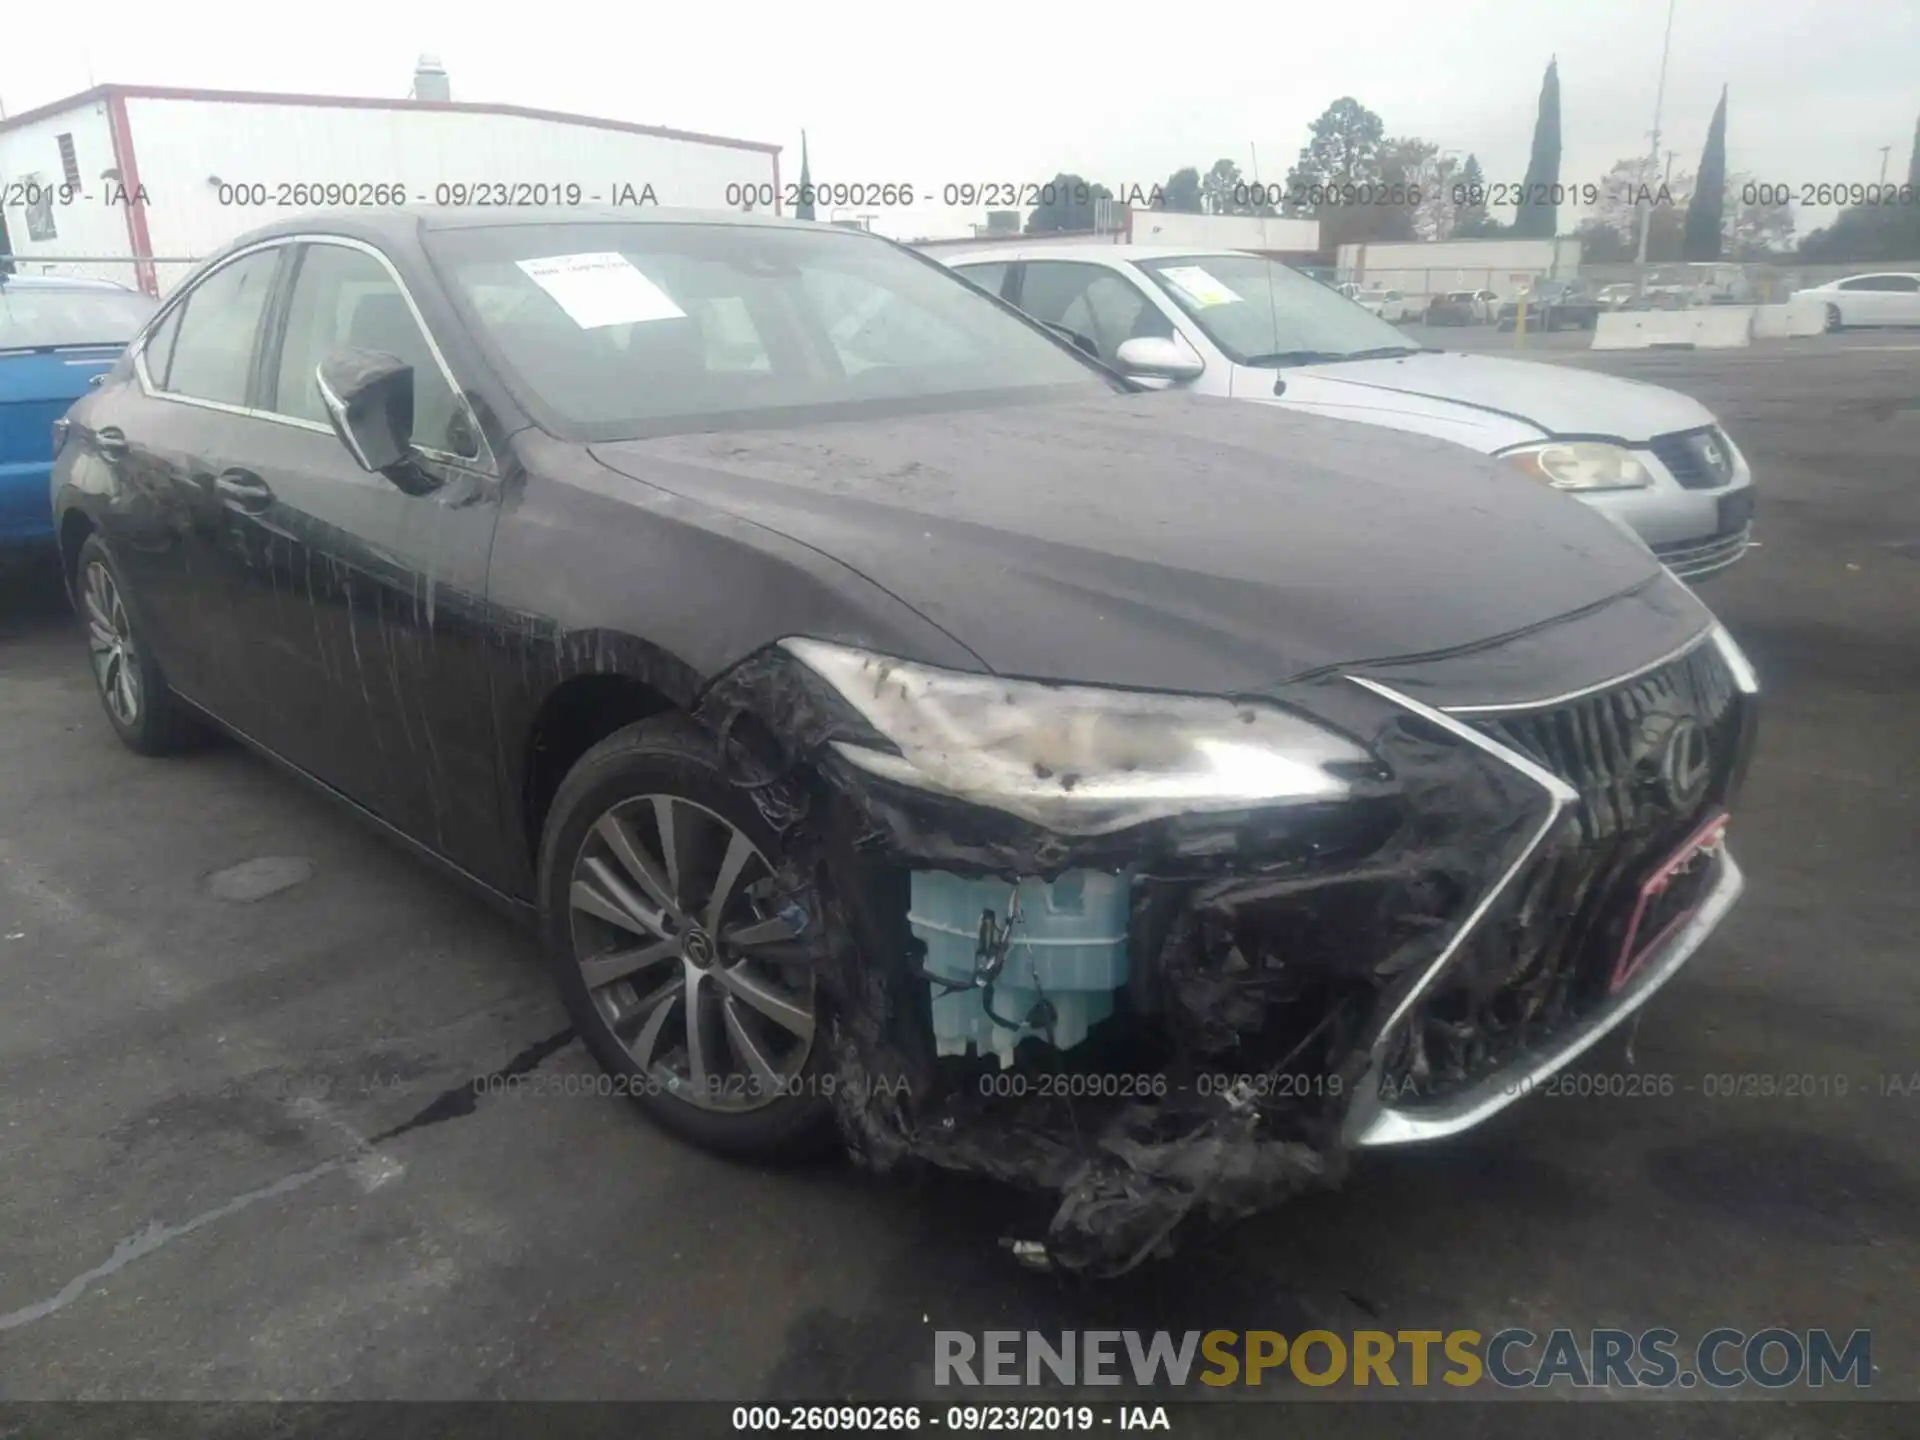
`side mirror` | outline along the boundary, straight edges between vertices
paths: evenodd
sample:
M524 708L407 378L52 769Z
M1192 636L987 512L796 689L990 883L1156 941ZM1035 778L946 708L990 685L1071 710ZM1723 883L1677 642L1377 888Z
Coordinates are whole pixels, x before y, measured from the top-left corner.
M348 348L334 353L315 367L319 392L336 435L363 469L376 473L388 472L409 457L414 416L413 372L410 365L389 353Z
M1118 368L1131 375L1175 381L1196 379L1205 369L1204 361L1176 339L1169 337L1143 336L1127 340L1118 347L1116 358Z

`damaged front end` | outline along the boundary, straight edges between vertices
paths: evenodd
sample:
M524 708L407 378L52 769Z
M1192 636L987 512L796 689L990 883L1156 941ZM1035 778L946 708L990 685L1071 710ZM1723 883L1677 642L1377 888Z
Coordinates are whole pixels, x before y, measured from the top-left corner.
M1577 1055L1649 997L1711 930L1741 888L1722 831L1751 743L1753 674L1717 626L1675 657L1578 695L1523 706L1434 709L1375 677L1329 674L1237 700L1148 695L954 675L804 639L767 647L710 690L700 712L788 851L783 883L808 924L838 1120L851 1152L879 1172L917 1163L989 1176L1059 1197L1046 1237L1014 1244L1023 1261L1093 1275L1114 1275L1167 1250L1182 1221L1238 1219L1340 1177L1352 1149L1450 1134L1474 1124Z

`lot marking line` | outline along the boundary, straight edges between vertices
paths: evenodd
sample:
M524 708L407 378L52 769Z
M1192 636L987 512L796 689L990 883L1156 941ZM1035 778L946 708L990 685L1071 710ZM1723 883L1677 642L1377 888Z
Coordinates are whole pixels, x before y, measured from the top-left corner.
M0 1332L38 1321L74 1303L91 1285L173 1241L264 1200L290 1193L342 1168L342 1159L335 1158L290 1175L270 1185L241 1194L178 1225L168 1226L153 1221L146 1229L119 1242L107 1260L69 1281L55 1296L0 1316Z

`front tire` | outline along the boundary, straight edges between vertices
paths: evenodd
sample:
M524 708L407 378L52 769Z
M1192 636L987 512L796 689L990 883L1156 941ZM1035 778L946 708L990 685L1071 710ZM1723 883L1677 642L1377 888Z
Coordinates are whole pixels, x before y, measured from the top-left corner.
M1825 307L1825 321L1824 328L1826 333L1840 333L1845 327L1841 310L1837 305L1829 303Z
M131 751L146 756L159 756L185 748L201 735L201 727L169 687L161 669L137 631L125 601L126 587L112 554L97 533L84 540L76 561L74 600L88 631L89 656L101 702L115 734Z
M833 1131L823 1083L814 976L798 937L811 919L780 894L781 841L743 789L733 785L711 736L684 716L666 715L625 727L588 751L561 782L545 826L538 871L543 944L575 1027L601 1067L660 1126L711 1151L760 1159L790 1158L820 1150Z

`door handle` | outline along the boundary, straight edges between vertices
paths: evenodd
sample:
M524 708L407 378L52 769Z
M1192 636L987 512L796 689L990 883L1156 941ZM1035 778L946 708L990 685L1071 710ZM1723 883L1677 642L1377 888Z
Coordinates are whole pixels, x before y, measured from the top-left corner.
M125 458L129 450L129 445L123 431L117 427L109 426L100 428L93 433L93 447L100 457L110 463L116 463Z
M230 507L248 513L258 513L268 508L275 500L272 491L258 475L246 470L234 468L223 471L215 477L214 489L223 502Z

